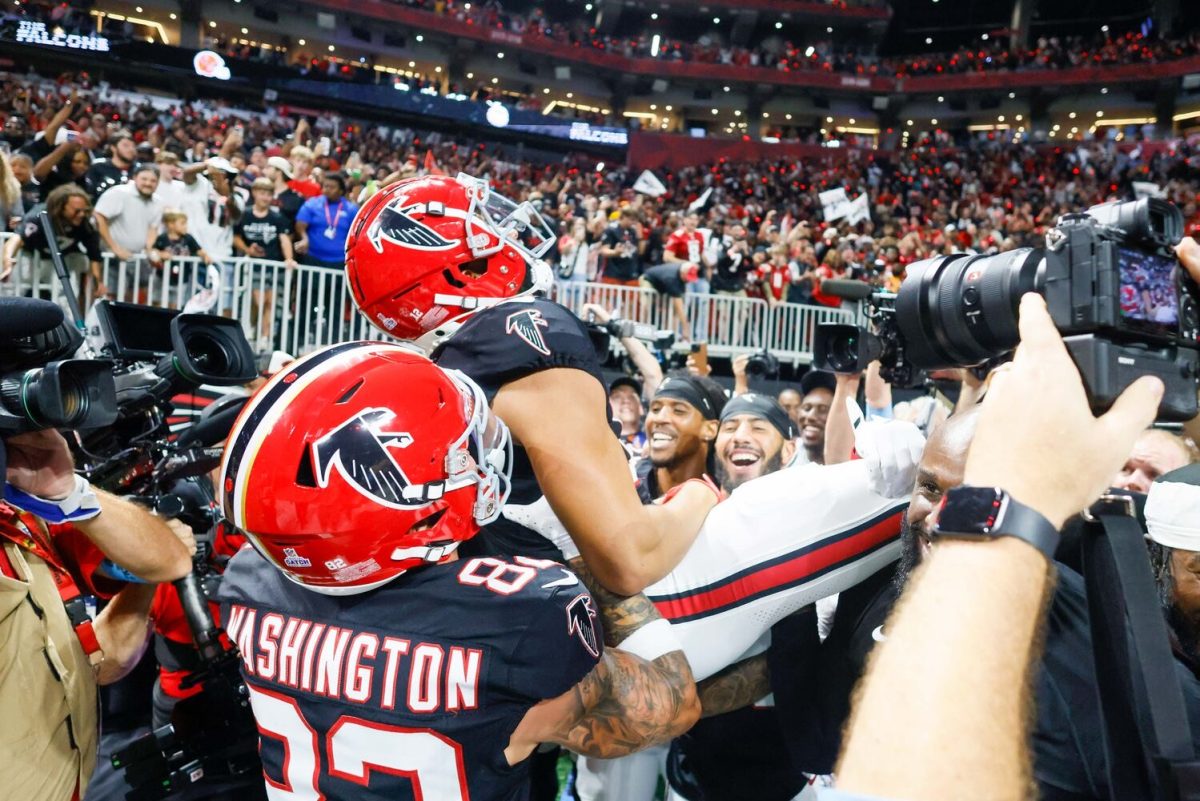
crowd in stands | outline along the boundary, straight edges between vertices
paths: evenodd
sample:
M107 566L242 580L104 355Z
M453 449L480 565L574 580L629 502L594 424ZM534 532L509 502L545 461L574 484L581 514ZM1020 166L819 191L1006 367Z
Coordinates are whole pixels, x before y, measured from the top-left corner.
M340 262L337 244L356 207L383 185L431 168L485 177L515 200L532 200L557 230L561 239L552 255L562 280L639 284L676 296L685 290L746 294L767 300L840 305L840 300L819 291L828 278L856 278L895 288L909 263L935 254L969 250L988 253L1036 244L1059 215L1109 200L1133 197L1133 182L1158 183L1163 195L1180 206L1190 227L1200 226L1195 184L1200 162L1200 143L1193 139L1168 146L1081 140L1058 146L990 140L955 141L947 132L921 135L913 147L896 154L851 152L839 159L717 163L657 173L667 192L656 198L632 189L638 172L619 165L600 170L585 156L516 160L501 146L438 134L326 118L310 121L216 104L168 102L92 86L84 75L64 75L56 82L9 77L0 87L6 176L19 187L2 216L6 230L21 232L19 219L63 185L78 185L100 213L115 201L104 198L128 182L156 201L157 212L142 208L154 230L125 231L119 243L108 226L109 215L98 215L104 248L124 258L139 252L158 254L154 239L169 232L162 211L186 212L186 228L206 257L217 262L258 252L237 246L236 230L262 178L272 186L269 204L285 218L275 226L292 241L275 254L326 265ZM826 221L819 192L839 187L869 198L869 219ZM122 203L138 201L132 189L121 188ZM335 229L330 244L315 234Z

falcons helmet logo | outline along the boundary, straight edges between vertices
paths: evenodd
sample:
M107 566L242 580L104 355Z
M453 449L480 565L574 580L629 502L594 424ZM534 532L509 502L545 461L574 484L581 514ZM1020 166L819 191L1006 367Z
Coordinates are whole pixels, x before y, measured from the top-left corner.
M383 431L383 427L394 415L389 409L373 408L361 412L315 443L312 450L315 477L320 487L327 488L331 473L335 468L356 491L385 505L395 507L422 505L425 500L405 498L404 491L411 483L389 452L390 447L407 448L414 440L408 433Z
M382 210L372 225L368 237L376 251L382 253L382 241L386 240L400 246L425 251L438 251L452 248L457 244L457 240L451 241L445 239L430 227L412 218L408 213L413 207L400 208L406 198L401 197Z
M539 352L545 355L551 354L539 328L548 327L549 323L543 319L541 311L537 310L524 310L508 315L505 330L507 334L515 334L525 342Z
M590 595L582 594L571 600L566 609L568 621L568 635L576 635L589 653L594 657L600 657L600 644L595 625L596 612Z

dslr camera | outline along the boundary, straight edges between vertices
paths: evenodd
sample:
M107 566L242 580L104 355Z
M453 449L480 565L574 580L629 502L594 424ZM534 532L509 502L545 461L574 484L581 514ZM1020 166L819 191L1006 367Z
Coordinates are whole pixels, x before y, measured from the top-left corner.
M779 360L769 350L765 348L750 355L745 368L747 376L763 379L770 379L777 378L780 370Z
M909 387L922 383L922 370L976 365L1013 349L1019 341L1018 312L1020 296L1031 291L1043 295L1050 313L1080 371L1094 410L1106 410L1126 387L1142 374L1158 375L1166 389L1158 414L1161 420L1187 420L1197 415L1197 381L1200 374L1200 290L1181 268L1172 247L1183 237L1183 215L1171 204L1153 197L1134 201L1110 203L1062 216L1047 235L1044 248L1024 248L994 255L955 254L913 263L897 293L873 293L869 301L870 330L840 323L819 325L814 344L814 363L834 372L858 372L878 358L882 376L896 386Z

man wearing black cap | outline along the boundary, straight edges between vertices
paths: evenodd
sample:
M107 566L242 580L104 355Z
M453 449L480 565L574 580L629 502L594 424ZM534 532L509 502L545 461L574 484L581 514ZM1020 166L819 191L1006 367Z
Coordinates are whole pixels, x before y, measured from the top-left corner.
M801 378L801 388L802 400L796 415L796 422L800 448L797 452L797 463L824 463L825 429L836 386L836 378L833 373L817 370L811 370Z
M777 401L768 396L747 392L730 400L723 409L716 441L714 474L719 486L728 493L750 480L776 471L790 463L796 452L795 438L795 425Z
M646 422L649 456L637 465L638 491L644 503L649 503L690 479L699 478L707 473L710 445L716 438L719 418L725 403L724 390L713 380L687 374L677 374L669 377L660 385L651 403Z

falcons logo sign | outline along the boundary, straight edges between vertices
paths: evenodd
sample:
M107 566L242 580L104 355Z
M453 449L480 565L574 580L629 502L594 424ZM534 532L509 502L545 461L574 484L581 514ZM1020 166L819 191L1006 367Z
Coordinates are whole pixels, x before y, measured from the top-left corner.
M595 625L596 612L590 596L586 594L581 594L572 600L566 610L568 621L568 634L577 636L588 652L594 657L600 657L600 646Z
M358 492L386 506L397 507L420 505L404 498L404 490L411 483L389 452L391 447L405 448L412 444L413 438L408 433L383 431L384 426L394 415L389 409L373 408L361 412L315 443L312 449L315 476L320 487L328 487L331 472L335 469Z
M406 209L401 207L406 198L401 197L383 209L372 225L368 236L371 243L377 252L382 253L382 241L385 240L399 246L424 251L437 251L449 249L458 244L458 240L448 241L430 227L412 218L408 213L413 207Z
M548 327L549 323L543 318L540 310L524 310L509 315L506 320L505 330L507 334L515 334L526 343L542 354L547 355L551 353L539 329Z

